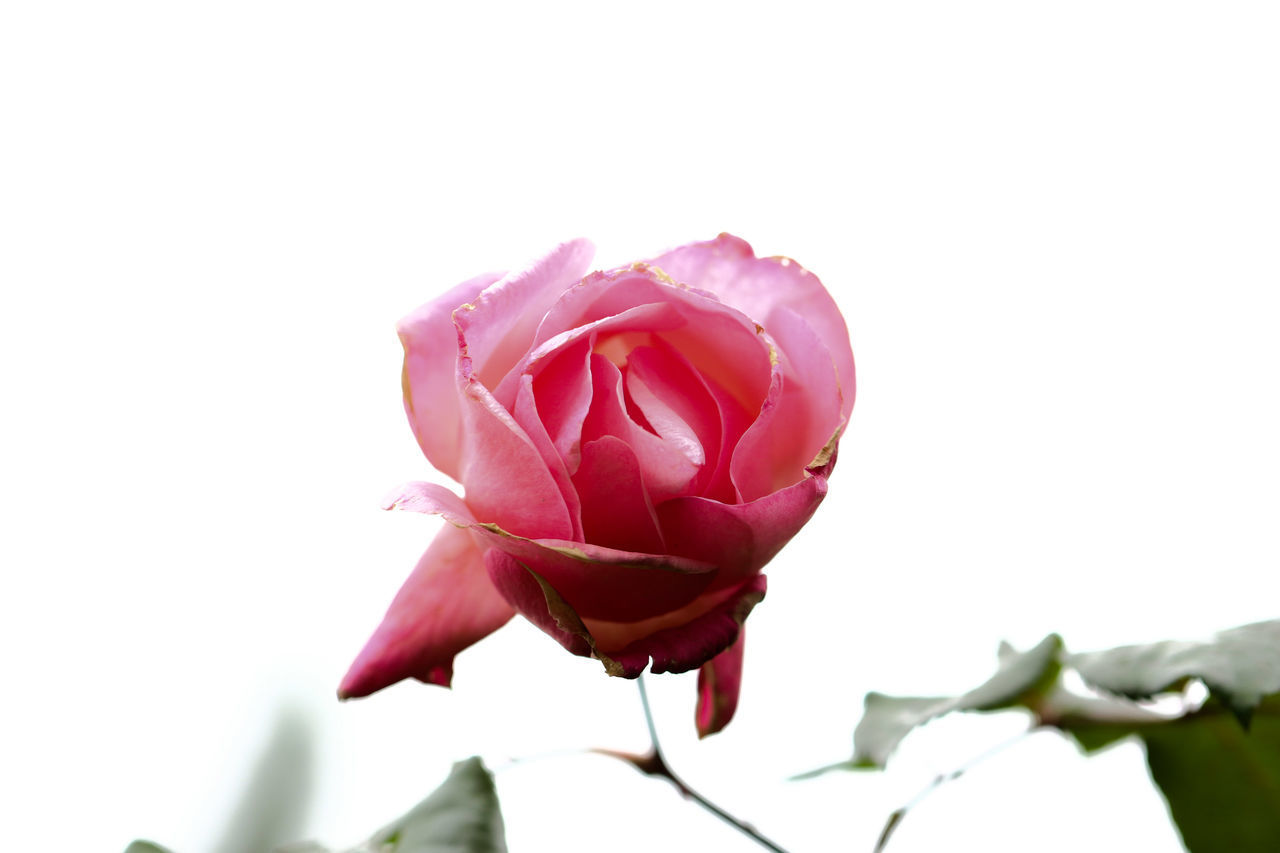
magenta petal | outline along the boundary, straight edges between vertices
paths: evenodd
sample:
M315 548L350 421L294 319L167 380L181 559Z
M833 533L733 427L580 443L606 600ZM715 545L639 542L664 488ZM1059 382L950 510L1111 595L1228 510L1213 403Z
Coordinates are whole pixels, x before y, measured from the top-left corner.
M456 308L477 298L481 291L500 278L500 274L487 274L466 281L402 319L397 328L404 350L402 380L405 408L411 427L424 454L435 467L454 479L459 477L460 440L459 436L460 416L455 377L458 349L452 314Z
M714 293L725 302L738 308L769 331L774 326L776 309L785 307L793 311L810 325L831 355L839 380L842 396L842 416L847 419L852 409L855 395L854 362L846 324L835 302L816 276L791 259L778 257L756 258L750 244L732 235L722 234L714 240L686 245L663 254L651 263L679 282Z
M380 625L354 662L339 687L339 698L362 697L409 677L446 687L450 685L454 655L506 624L515 611L490 583L480 550L466 531L447 524L439 533L393 601Z
M498 550L489 550L485 556L485 565L491 583L511 605L527 619L558 642L568 651L578 656L591 656L593 652L591 637L575 612L545 583L512 556Z
M721 567L715 588L740 581L766 565L812 516L827 493L828 477L835 463L836 452L834 440L815 461L800 482L748 503L728 505L701 497L688 497L669 500L656 508L669 553L709 562Z
M699 738L720 732L731 720L737 708L741 683L745 637L745 630L741 630L735 644L702 665L699 671L697 708L695 716Z
M568 541L532 540L509 535L478 524L473 530L491 548L504 551L544 579L584 618L623 622L630 622L656 617L683 607L696 599L715 580L716 568L709 564L684 558L628 552Z
M652 659L651 671L656 674L667 672L680 673L699 667L734 644L740 635L741 627L750 612L765 596L766 580L763 575L757 575L746 582L729 598L718 606L685 624L665 629L633 642L619 652L607 652L624 677L636 677Z
M383 504L385 508L443 515L452 525L469 528L478 546L505 552L547 581L581 616L625 623L657 617L692 603L715 580L716 566L692 559L617 550L579 542L550 539L533 540L514 535L493 524L477 522L468 507L447 489L430 483L409 483L399 489Z
M646 492L636 454L625 442L613 436L604 436L582 446L580 466L574 480L581 503L583 529L586 541L605 547L642 553L662 554L666 551L650 499Z

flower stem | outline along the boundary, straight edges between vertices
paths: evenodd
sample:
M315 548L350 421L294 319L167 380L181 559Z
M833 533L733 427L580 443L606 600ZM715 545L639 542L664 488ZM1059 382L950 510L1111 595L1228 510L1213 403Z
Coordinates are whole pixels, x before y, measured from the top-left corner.
M644 773L665 778L672 783L683 796L692 800L712 814L750 838L762 847L775 853L786 853L785 849L758 832L752 825L729 813L692 788L670 770L660 746L644 680L641 676L637 682L652 745L650 752L647 756L631 759L632 763Z

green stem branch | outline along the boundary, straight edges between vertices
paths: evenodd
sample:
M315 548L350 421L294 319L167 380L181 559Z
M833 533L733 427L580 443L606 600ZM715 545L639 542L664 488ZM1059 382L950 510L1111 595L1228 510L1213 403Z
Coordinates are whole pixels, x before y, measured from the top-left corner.
M644 756L633 756L629 759L641 772L665 778L672 783L683 796L692 800L709 812L773 853L788 853L783 848L762 834L750 824L724 810L688 785L670 769L663 754L657 734L644 680L642 676L637 681L652 745L649 753Z

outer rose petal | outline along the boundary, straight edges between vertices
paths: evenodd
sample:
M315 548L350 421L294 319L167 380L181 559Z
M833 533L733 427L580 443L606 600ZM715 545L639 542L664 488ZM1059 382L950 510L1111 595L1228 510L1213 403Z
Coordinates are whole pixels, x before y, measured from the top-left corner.
M594 246L587 240L579 239L562 244L523 270L510 274L486 289L471 303L461 306L454 319L465 338L477 378L492 390L529 349L542 317L563 292L584 276L594 253Z
M457 307L476 299L483 290L502 276L490 273L466 281L434 300L420 307L400 321L397 328L405 352L402 373L402 383L406 414L419 445L432 465L455 480L459 478L459 405L455 388L456 336L451 314Z
M477 522L466 504L445 488L431 483L406 483L383 503L385 508L443 515L452 525L469 528L479 547L505 552L553 586L583 616L621 622L633 622L677 611L694 601L716 578L716 567L708 563L680 557L629 552L583 543L552 539L531 539L514 535L493 524ZM520 608L519 600L508 597L512 604Z
M721 570L713 589L736 583L760 570L810 519L827 493L827 480L835 464L837 438L833 437L827 448L815 459L800 482L749 503L730 505L699 497L678 498L663 503L656 509L669 553L705 561L720 566Z
M446 524L429 547L393 601L385 617L347 673L338 691L342 699L364 696L409 677L446 687L450 685L454 655L506 624L515 611L491 584L484 568L482 553L465 530Z
M601 645L593 634L592 621L583 619L550 583L509 554L491 550L486 555L486 565L493 583L519 612L575 655L597 657L610 675L635 679L652 662L651 672L684 672L698 667L734 644L740 634L743 621L765 594L766 580L763 575L755 577L697 617L646 636L615 652Z
M608 655L618 666L625 677L636 677L652 661L652 673L684 672L700 666L736 642L743 623L755 605L765 597L766 576L756 575L741 587L731 598L704 614L684 624L665 629L630 644L618 652L608 651Z
M700 667L698 682L698 699L695 717L699 738L720 732L733 718L738 703L741 681L745 636L745 629L741 629L736 643Z
M691 244L669 251L650 262L679 282L715 293L725 302L741 310L768 330L772 328L774 311L785 306L805 320L829 350L837 372L843 398L841 411L845 420L850 416L855 396L854 362L846 324L834 300L814 275L789 258L757 258L747 241L722 233L716 240Z
M402 377L406 411L417 440L428 460L445 474L460 480L460 415L454 380L458 350L453 315L456 309L471 305L469 323L481 327L471 331L472 357L485 380L492 370L500 377L528 347L539 320L559 293L583 276L594 251L588 240L566 242L524 269L504 275L487 274L468 280L409 314L396 326L406 353Z

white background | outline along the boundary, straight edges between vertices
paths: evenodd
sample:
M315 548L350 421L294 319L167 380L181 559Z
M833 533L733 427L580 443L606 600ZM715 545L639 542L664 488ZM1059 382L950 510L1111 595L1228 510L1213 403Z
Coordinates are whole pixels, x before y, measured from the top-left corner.
M752 614L742 708L727 732L700 744L693 735L693 676L650 682L672 764L692 782L794 851L870 850L886 816L928 782L1016 732L1018 719L960 719L932 726L905 744L889 773L786 782L788 775L847 756L864 692L958 692L987 677L1001 638L1026 646L1055 629L1076 649L1205 633L1278 614L1280 283L1280 23L1272 3L520 4L318 3L10 3L0 13L0 308L3 738L4 848L114 851L145 835L185 853L211 852L278 714L301 718L316 738L309 805L293 832L349 845L429 792L457 759L479 752L492 763L586 745L642 750L646 740L634 688L517 622L459 658L452 692L408 683L342 706L333 689L434 530L435 521L376 509L389 487L428 475L401 412L396 319L460 279L521 263L574 235L594 238L602 268L731 230L766 254L790 254L825 280L849 320L859 371L858 400L826 505L770 569L769 599ZM1048 732L1022 741L926 798L902 825L889 850L1177 850L1178 842L1134 744L1089 760ZM512 851L755 850L659 782L601 757L567 755L498 771Z

